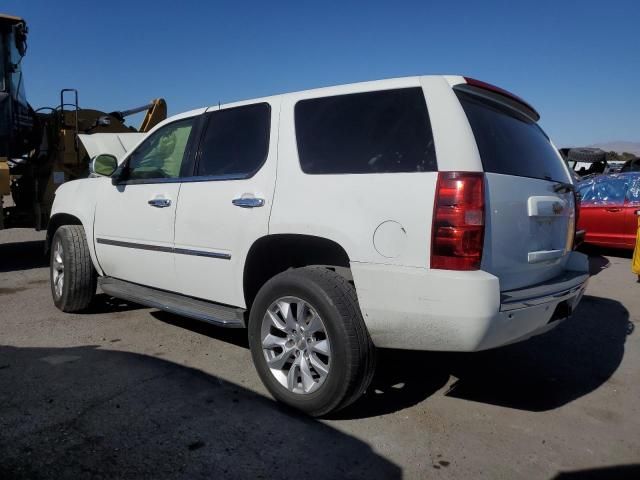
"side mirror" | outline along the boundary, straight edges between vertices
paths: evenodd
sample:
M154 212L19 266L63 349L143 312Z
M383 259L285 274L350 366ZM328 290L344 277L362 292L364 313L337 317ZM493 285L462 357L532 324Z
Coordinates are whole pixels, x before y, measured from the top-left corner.
M110 177L116 170L118 166L117 160L115 156L108 154L100 154L93 159L91 166L91 173L102 176Z

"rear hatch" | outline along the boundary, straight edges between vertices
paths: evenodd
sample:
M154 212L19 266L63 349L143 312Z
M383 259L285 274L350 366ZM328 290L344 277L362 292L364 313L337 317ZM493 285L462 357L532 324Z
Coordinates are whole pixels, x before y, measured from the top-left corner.
M468 119L476 141L485 173L485 199L486 203L485 236L481 269L499 277L502 291L517 289L543 282L561 274L573 245L575 229L575 199L568 170L560 155L541 128L537 125L538 115L526 102L504 91L480 82L467 80L467 84L457 85L454 89Z

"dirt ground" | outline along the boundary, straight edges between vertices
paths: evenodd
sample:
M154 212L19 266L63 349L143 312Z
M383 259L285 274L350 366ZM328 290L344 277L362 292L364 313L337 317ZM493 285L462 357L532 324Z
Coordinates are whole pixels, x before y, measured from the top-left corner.
M90 313L69 315L59 312L52 304L42 234L26 230L0 231L0 478L153 478L408 478L541 479L604 478L640 478L640 339L636 328L640 321L640 286L630 271L630 256L615 252L591 252L592 277L586 296L574 317L549 333L520 344L477 354L459 354L380 351L378 372L366 397L328 420L308 419L275 403L267 394L253 368L244 332L223 329L99 295Z

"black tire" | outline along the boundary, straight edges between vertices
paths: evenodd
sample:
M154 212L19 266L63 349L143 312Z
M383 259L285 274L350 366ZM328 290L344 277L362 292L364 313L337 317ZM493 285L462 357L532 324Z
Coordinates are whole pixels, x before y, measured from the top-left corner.
M604 162L606 161L606 152L598 148L573 148L568 151L568 161L582 162L593 163L601 161Z
M64 312L78 312L87 308L95 296L97 283L97 274L91 259L84 229L81 225L67 225L59 228L55 233L51 244L50 261L50 279L52 296L56 307ZM62 253L63 279L59 295L56 288L56 270L59 274L59 259L56 259L58 243L62 246Z
M375 371L375 349L365 325L357 300L355 289L346 278L325 267L311 266L286 271L271 278L259 291L251 309L249 324L249 342L254 363L261 379L274 398L314 417L322 416L346 407L360 397L369 385ZM315 392L305 394L294 393L279 383L269 369L262 347L261 334L262 321L270 305L277 299L288 296L300 298L313 307L322 318L331 347L331 360L329 372L325 380Z

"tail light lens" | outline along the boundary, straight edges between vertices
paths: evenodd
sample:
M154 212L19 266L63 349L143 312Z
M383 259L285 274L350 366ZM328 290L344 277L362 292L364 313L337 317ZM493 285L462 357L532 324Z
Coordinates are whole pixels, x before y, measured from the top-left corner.
M463 270L476 270L480 268L483 248L485 207L484 196L484 177L483 173L467 172L439 172L437 182L432 229L431 262L431 268L436 269Z

